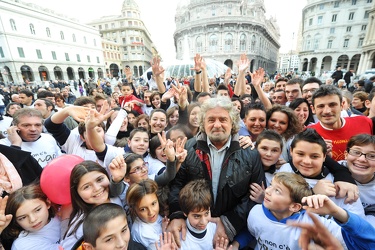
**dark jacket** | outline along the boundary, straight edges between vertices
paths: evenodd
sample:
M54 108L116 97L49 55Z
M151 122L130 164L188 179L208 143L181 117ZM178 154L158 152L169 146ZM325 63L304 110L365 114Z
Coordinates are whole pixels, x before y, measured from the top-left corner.
M216 200L216 204L211 206L212 217L221 217L228 235L228 227L231 232L229 238L242 230L246 225L247 217L250 210L256 203L252 202L249 198L249 185L254 182L260 185L265 179L261 161L258 153L249 149L243 149L239 146L238 135L232 135L232 140L229 148L226 152L219 181ZM212 195L212 182L206 164L199 158L196 150L200 150L209 155L210 151L206 139L206 134L202 133L188 141L185 147L188 151L187 157L184 163L183 163L170 187L169 208L171 213L177 212L170 219L179 217L174 217L180 210L178 199L179 192L188 182L198 179L206 179L210 185Z
M343 72L341 70L337 70L332 74L331 78L333 78L334 82L335 83L336 83L341 79L343 78Z

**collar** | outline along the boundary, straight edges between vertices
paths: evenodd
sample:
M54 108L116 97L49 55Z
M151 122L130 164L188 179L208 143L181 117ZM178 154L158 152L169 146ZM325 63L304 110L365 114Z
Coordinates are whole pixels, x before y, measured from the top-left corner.
M193 237L200 239L201 239L206 235L207 229L206 227L204 230L198 230L191 226L191 225L188 219L186 219L186 223L188 231L193 235Z
M276 164L272 165L271 165L268 170L264 170L264 172L268 172L269 173L274 174L276 170Z
M217 149L215 145L214 146L207 135L207 146L208 144L209 148L212 148L219 152L221 152L229 148L231 143L232 136L229 137L227 141L223 146L222 148L218 149Z
M40 139L42 135L40 135L36 140L32 141L27 141L21 138L23 142L34 142ZM42 134L42 133L41 132L41 134Z
M282 219L280 221L273 215L271 211L266 208L262 202L262 208L265 215L269 220L277 222L284 224L289 220L296 220L302 215L305 213L305 210L302 209L298 212L294 213L290 216Z
M323 165L321 171L318 175L313 177L309 177L302 175L299 171L293 164L292 159L287 163L289 163L294 173L301 175L303 178L312 179L316 179L318 180L323 179L330 173L328 168Z
M341 123L341 127L340 128L344 127L346 123L346 119L345 119L341 117L340 116ZM324 126L323 125L321 122L319 122L323 129L324 128L326 130L333 130L335 129L328 128Z

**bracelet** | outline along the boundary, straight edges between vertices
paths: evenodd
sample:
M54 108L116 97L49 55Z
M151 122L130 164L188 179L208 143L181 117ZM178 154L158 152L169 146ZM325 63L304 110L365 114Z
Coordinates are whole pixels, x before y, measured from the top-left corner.
M202 72L202 70L198 71L196 71L196 74L201 74Z

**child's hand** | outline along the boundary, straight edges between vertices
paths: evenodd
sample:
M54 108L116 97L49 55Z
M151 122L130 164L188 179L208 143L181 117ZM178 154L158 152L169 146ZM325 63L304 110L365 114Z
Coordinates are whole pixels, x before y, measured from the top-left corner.
M314 187L313 190L315 194L319 194L326 195L330 197L332 197L336 196L336 190L335 186L330 180L326 180L322 179L321 181L320 179Z
M303 208L307 210L308 211L321 215L330 215L344 223L345 219L342 218L343 215L342 210L347 216L346 211L336 205L330 198L325 195L311 195L313 196L303 197L302 200Z
M6 196L3 198L0 197L0 235L4 229L8 226L12 219L12 215L11 214L5 215L5 210L8 198L8 196Z
M177 250L177 246L176 245L173 241L173 238L171 233L169 232L164 232L164 240L163 238L163 234L160 235L160 247L159 245L156 241L155 243L156 249L159 250Z
M264 184L262 181L262 186L258 185L260 184L254 183L250 184L250 197L249 197L251 200L260 204L263 202L265 194L265 189Z
M223 237L217 237L215 243L216 241L215 245L215 249L213 250L232 250L232 246L229 246L229 248L226 247L228 247L228 243L229 243L228 239L227 239Z
M118 182L119 182L125 177L126 171L127 166L126 165L123 155L118 155L118 156L114 158L111 162L108 167L110 171L112 178L113 181L117 183Z
M170 221L168 217L166 215L162 220L162 231L163 233L166 232L168 225Z

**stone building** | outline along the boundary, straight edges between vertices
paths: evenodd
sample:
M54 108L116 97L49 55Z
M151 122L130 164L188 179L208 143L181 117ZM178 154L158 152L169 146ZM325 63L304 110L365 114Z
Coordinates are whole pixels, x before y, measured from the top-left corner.
M334 70L336 66L340 66L346 70L352 69L356 72L358 71L361 58L362 48L369 25L370 12L372 5L372 0L340 0L336 1L326 0L307 0L307 5L303 8L302 19L302 47L299 54L300 58L302 71L309 71L319 77L325 71L329 71Z
M101 39L98 31L92 27L79 23L78 21L59 14L52 10L33 4L27 3L17 0L0 0L0 81L20 83L30 83L34 82L38 84L45 81L54 80L73 80L103 77L104 63L101 45Z
M268 72L273 72L277 71L278 52L280 47L279 40L279 29L274 18L267 19L265 15L265 10L264 0L231 0L227 1L211 0L181 0L178 5L175 17L176 29L174 35L174 39L177 59L192 59L197 52L204 57L214 59L223 63L233 69L241 54L245 53L251 60L250 71L263 66Z
M369 19L367 31L363 44L362 48L362 52L361 59L358 71L359 75L360 74L364 72L368 69L375 68L375 2L374 0L372 8L369 12Z
M131 67L135 77L141 76L150 65L150 61L153 55L157 53L156 49L153 43L149 32L142 21L139 8L135 0L124 0L120 15L108 16L104 16L87 24L98 29L103 39L111 41L118 44L113 46L119 46L121 57L121 62L119 62L113 58L106 58L106 74L109 76L117 76L116 73L122 75L125 67L127 66Z

